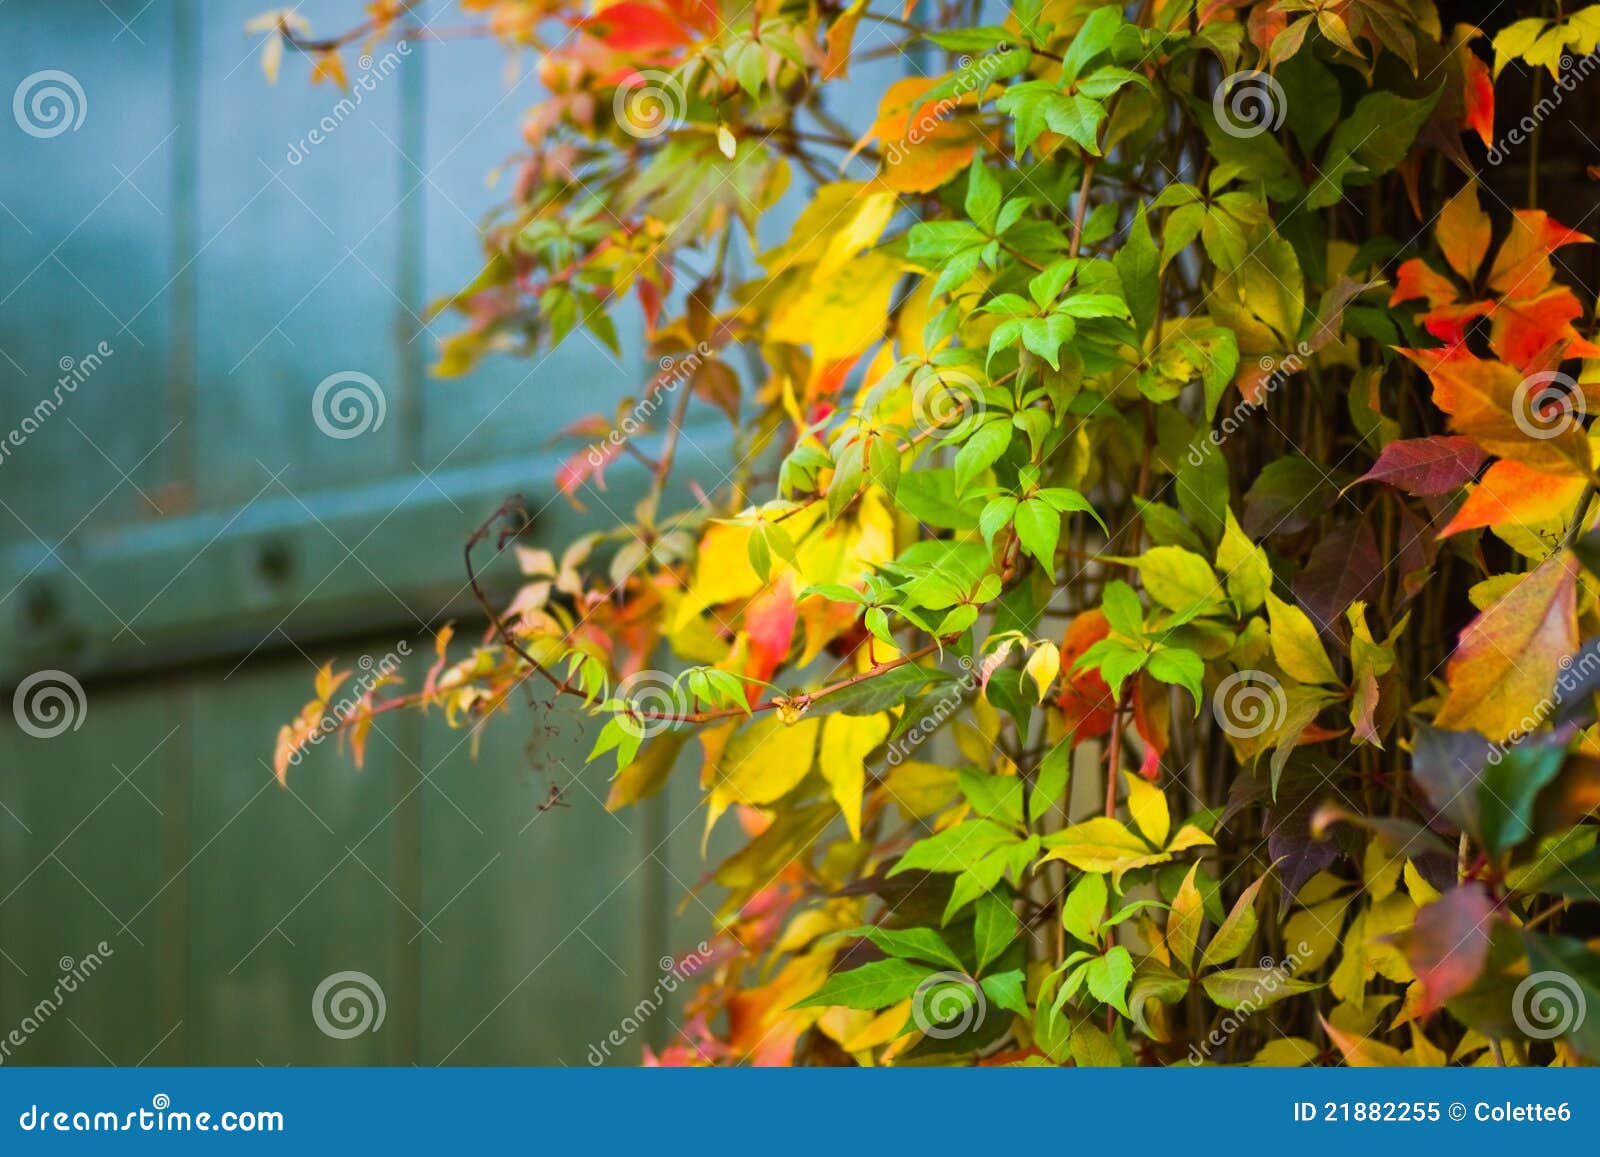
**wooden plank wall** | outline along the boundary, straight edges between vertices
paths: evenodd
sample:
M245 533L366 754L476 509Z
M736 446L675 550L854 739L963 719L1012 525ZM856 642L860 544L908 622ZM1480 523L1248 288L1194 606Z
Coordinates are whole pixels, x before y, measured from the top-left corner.
M472 276L477 218L498 196L483 179L515 147L517 118L535 94L492 44L458 42L416 50L296 165L287 152L339 99L291 59L276 90L266 85L243 27L262 0L106 0L106 4L14 0L0 9L6 93L36 69L62 69L81 83L88 109L79 129L41 140L6 125L0 186L0 427L13 428L51 388L61 363L108 343L113 352L0 467L0 613L13 657L80 676L87 700L80 727L44 740L0 724L0 1041L49 995L62 968L108 943L105 965L0 1059L8 1063L585 1063L586 1051L655 985L661 955L691 948L703 925L665 917L697 870L698 827L653 853L692 802L693 788L618 818L603 812L604 769L571 783L589 740L586 723L564 714L550 737L526 715L488 731L474 760L465 733L413 718L385 721L359 774L327 744L295 769L287 792L272 785L267 764L276 727L308 697L313 667L330 655L379 660L405 638L413 682L425 667L438 608L461 594L453 558L508 473L547 495L549 434L640 374L579 336L539 363L499 361L461 383L426 378L433 337L419 332L424 302ZM310 419L310 397L322 377L346 369L371 374L386 394L385 423L350 441L326 438ZM310 1012L318 982L346 969L369 973L385 991L383 1028L345 1041L321 1033ZM203 618L217 641L203 648L141 646L145 635ZM330 0L303 6L322 33L360 18L360 5ZM398 478L400 501L351 505L342 495ZM552 773L573 807L538 814ZM233 555L239 533L260 525L276 536ZM551 510L552 541L572 532L572 515ZM641 1039L662 1039L671 1025L656 1017ZM288 543L287 563L261 544Z

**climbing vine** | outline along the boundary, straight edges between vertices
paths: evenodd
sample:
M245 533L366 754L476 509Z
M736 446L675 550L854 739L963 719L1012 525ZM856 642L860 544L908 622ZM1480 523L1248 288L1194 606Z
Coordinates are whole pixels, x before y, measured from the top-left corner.
M572 451L552 487L625 515L559 551L525 546L518 503L494 512L466 543L466 568L490 626L464 659L439 658L418 688L380 679L331 717L345 675L330 666L277 745L280 777L325 730L343 732L358 760L376 715L435 707L456 728L569 702L600 720L588 774L610 778L608 808L633 806L676 776L697 781L707 831L740 839L699 885L720 921L669 1063L1570 1064L1600 1055L1596 694L1600 686L1595 442L1586 420L1600 375L1593 302L1564 259L1592 240L1485 179L1494 162L1534 148L1551 97L1585 81L1600 37L1600 8L1539 11L1493 32L1443 23L1431 0L1016 0L1006 9L966 2L844 0L462 0L458 35L492 35L536 69L544 92L525 116L513 189L486 229L482 273L438 307L461 317L436 369L463 376L486 356L538 357L579 329L618 351L621 311L636 315L657 373L563 435ZM436 13L390 0L330 40L287 11L261 18L270 73L297 50L318 82L345 83L344 53L391 41L427 44ZM1505 74L1540 74L1546 97L1500 126L1494 99ZM508 606L486 597L477 570L514 550L526 581ZM848 124L866 92L877 110L864 134Z

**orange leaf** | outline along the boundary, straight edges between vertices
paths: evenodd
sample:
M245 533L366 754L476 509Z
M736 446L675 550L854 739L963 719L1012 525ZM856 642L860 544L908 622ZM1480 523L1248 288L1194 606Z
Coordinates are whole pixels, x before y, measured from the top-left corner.
M1537 471L1513 461L1500 461L1492 465L1449 522L1439 533L1440 538L1471 529L1510 523L1529 525L1547 522L1572 510L1585 485L1584 478L1568 474L1553 474Z
M1486 452L1550 473L1572 472L1587 473L1591 464L1590 449L1583 427L1572 412L1560 408L1565 392L1551 387L1571 381L1546 374L1527 377L1502 362L1466 357L1440 361L1431 373L1435 404L1451 416L1451 428L1474 439ZM1574 382L1570 390L1580 389Z
M1075 732L1079 741L1104 735L1110 731L1114 707L1110 689L1097 670L1073 670L1073 664L1092 645L1109 635L1110 627L1102 612L1091 610L1078 615L1068 627L1060 648L1062 688L1056 702L1064 715L1067 729Z
M1481 208L1474 184L1467 184L1449 201L1439 215L1435 237L1452 269L1464 279L1471 280L1487 255L1491 237L1491 222Z
M1449 691L1434 720L1436 726L1456 730L1476 729L1494 743L1527 729L1553 691L1561 660L1576 651L1578 640L1575 604L1577 564L1570 552L1562 550L1553 555L1464 628L1445 673Z
M860 143L876 138L881 142L883 159L882 180L887 187L901 193L924 193L938 188L971 164L981 139L980 132L956 110L942 107L938 101L916 107L921 96L941 80L937 77L909 77L896 82L887 89L879 107L877 120ZM972 104L972 93L961 98L961 104Z
M1553 278L1549 255L1559 248L1573 243L1590 243L1592 238L1554 222L1543 210L1516 210L1513 215L1511 231L1497 254L1489 275L1489 287L1502 295L1522 298L1540 294Z

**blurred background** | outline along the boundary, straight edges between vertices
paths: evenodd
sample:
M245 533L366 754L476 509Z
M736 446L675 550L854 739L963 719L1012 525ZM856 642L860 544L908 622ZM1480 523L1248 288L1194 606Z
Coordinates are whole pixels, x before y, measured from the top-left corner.
M14 94L0 190L0 686L33 713L0 716L0 1061L10 1064L590 1063L592 1050L662 983L661 958L691 951L709 928L709 910L685 895L703 872L692 781L617 816L604 811L608 766L580 772L594 732L580 716L515 713L473 738L435 717L385 716L359 773L331 741L314 748L280 789L270 771L275 733L311 696L315 668L331 657L358 676L392 666L415 688L433 659L434 631L451 619L468 645L483 631L461 567L462 542L512 492L526 495L538 544L557 547L611 516L592 500L585 516L554 495L555 430L634 391L647 374L637 332L624 331L620 362L582 330L536 360L491 359L464 380L436 381L426 370L456 319L424 323L425 303L466 283L479 268L478 221L508 190L486 180L520 146L519 117L538 98L534 78L491 42L464 39L377 50L365 88L356 51L346 51L354 110L291 53L275 88L261 74L261 37L243 31L262 0L13 0L0 9L4 94ZM343 972L363 973L383 996L383 1024L346 1038L323 1031L312 1011L319 984ZM667 1007L605 1051L608 1062L637 1063L643 1046L670 1038L678 1012ZM319 419L314 395L326 380L367 393L341 429ZM362 20L359 3L304 4L316 34L334 34ZM508 598L518 579L508 557L488 571L493 597ZM571 806L539 811L555 782ZM48 89L63 95L65 120L50 120ZM626 480L604 499L626 511Z

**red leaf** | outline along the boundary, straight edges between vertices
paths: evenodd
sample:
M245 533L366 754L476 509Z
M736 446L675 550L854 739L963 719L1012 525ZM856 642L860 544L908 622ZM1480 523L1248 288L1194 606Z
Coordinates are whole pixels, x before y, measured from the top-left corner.
M1407 958L1423 990L1418 1014L1427 1016L1473 985L1482 971L1490 945L1488 925L1494 911L1494 904L1481 883L1471 882L1457 888L1418 910L1407 944Z
M1355 600L1372 598L1383 570L1376 536L1369 522L1364 518L1337 526L1316 544L1304 569L1294 580L1293 589L1299 600L1322 629L1328 629L1341 618L1346 608Z
M1074 731L1079 742L1107 734L1111 728L1114 706L1110 689L1097 670L1073 670L1073 664L1087 649L1110 633L1109 625L1101 611L1091 610L1077 616L1068 627L1060 648L1062 690L1056 701L1064 716L1066 729Z
M796 605L789 576L785 574L778 578L771 590L758 596L748 605L744 620L745 631L750 641L750 653L745 673L756 680L767 681L787 657L793 640L797 619Z
M1464 46L1460 49L1464 74L1463 94L1464 110L1462 123L1464 128L1476 132L1485 146L1493 146L1494 88L1485 62L1469 49Z
M1486 457L1471 439L1463 436L1442 436L1397 440L1386 446L1370 470L1358 480L1383 482L1416 496L1438 496L1452 491L1475 478Z
M581 25L586 32L604 42L608 47L621 52L646 52L685 45L691 41L692 35L676 17L653 5L632 0L623 0L583 20Z

